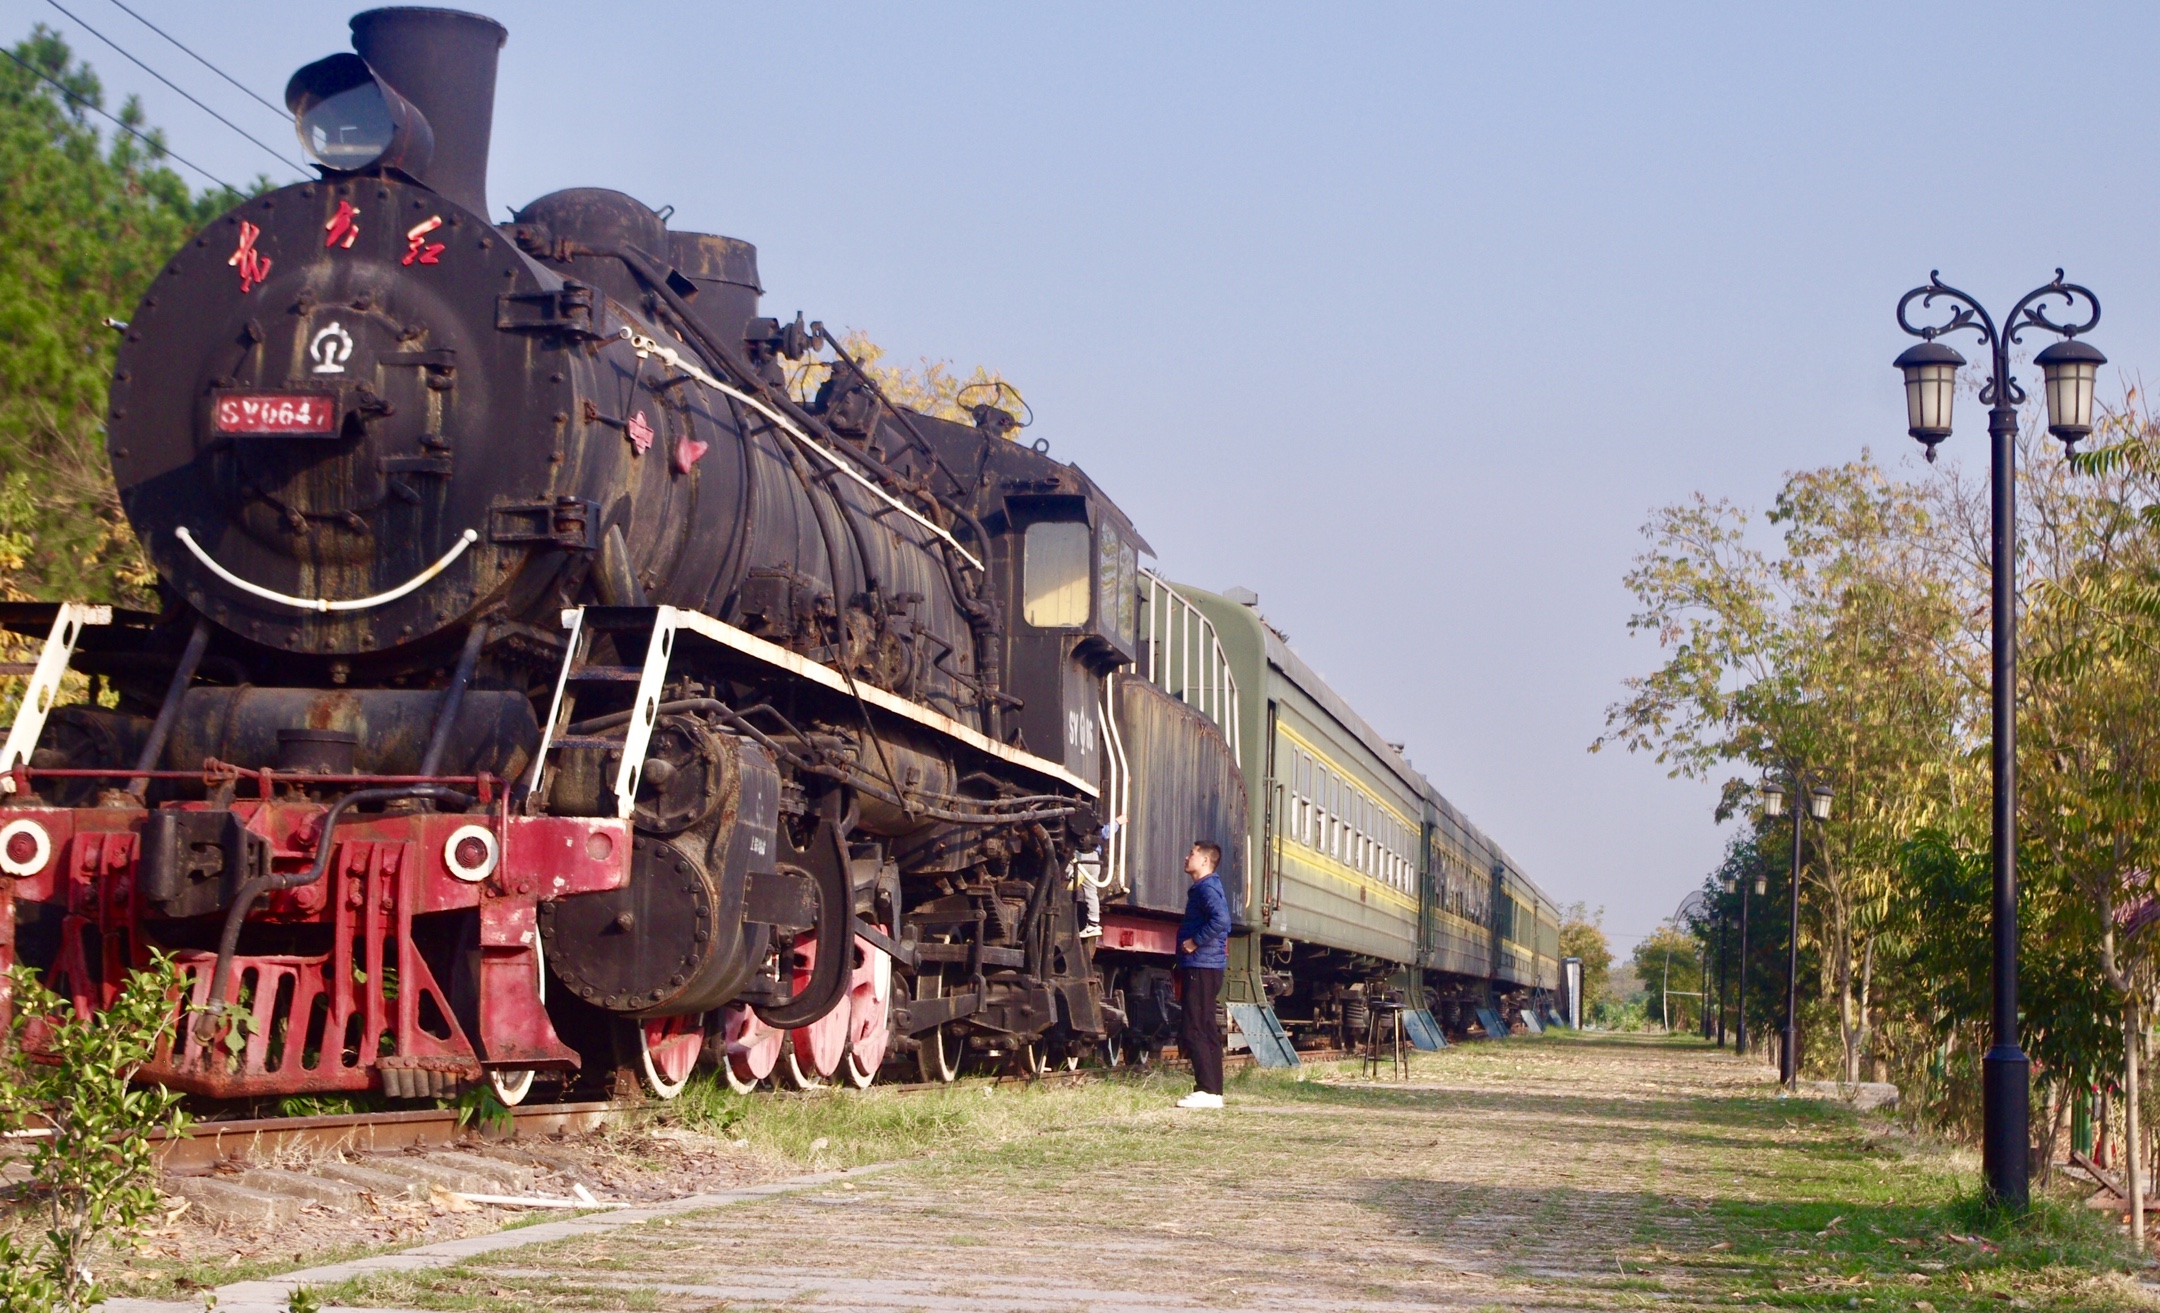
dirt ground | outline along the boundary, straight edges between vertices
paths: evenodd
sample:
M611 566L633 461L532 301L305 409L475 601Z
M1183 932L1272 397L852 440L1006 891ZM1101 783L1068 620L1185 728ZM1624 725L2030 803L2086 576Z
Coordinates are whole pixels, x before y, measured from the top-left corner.
M1166 1105L1178 1088L1158 1079L1129 1111L981 1147L946 1150L867 1175L566 1239L323 1287L331 1307L383 1309L902 1310L972 1313L1018 1310L1819 1308L1886 1310L2159 1308L2094 1216L2055 1200L2009 1232L1969 1219L1977 1166L1968 1156L1823 1100L1780 1100L1769 1073L1697 1044L1632 1037L1565 1037L1475 1045L1420 1058L1408 1082L1362 1081L1351 1067L1237 1079L1224 1112L1182 1112Z

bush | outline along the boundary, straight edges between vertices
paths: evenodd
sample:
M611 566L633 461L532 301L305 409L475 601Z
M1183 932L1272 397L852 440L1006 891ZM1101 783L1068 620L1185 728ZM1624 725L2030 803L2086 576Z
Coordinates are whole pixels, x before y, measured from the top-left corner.
M158 955L149 970L132 973L107 1009L80 1017L71 1003L45 988L31 969L17 966L7 973L16 1009L0 1079L0 1128L49 1132L32 1143L30 1192L34 1210L47 1226L42 1235L26 1240L17 1227L27 1219L17 1214L0 1240L0 1309L30 1313L72 1313L100 1301L90 1264L98 1249L132 1236L159 1208L150 1133L182 1134L187 1120L176 1093L156 1088L131 1088L132 1078L174 1030L181 985L170 958ZM38 1054L27 1053L23 1040L34 1032Z

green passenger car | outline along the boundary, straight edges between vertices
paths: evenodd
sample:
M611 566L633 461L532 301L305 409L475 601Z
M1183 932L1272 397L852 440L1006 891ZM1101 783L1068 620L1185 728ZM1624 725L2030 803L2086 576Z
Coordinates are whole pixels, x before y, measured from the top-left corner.
M1263 618L1253 597L1143 581L1146 651L1139 674L1195 703L1235 690L1221 710L1235 722L1234 740L1250 803L1249 875L1236 916L1241 933L1233 940L1228 1002L1271 1004L1302 1047L1346 1046L1363 1035L1372 1004L1385 1000L1432 1008L1443 1027L1458 1034L1487 1027L1481 1009L1511 1023L1521 1011L1548 1017L1559 974L1557 908L1501 849L1461 815L1416 768L1313 670ZM1171 609L1182 598L1207 624L1173 621Z

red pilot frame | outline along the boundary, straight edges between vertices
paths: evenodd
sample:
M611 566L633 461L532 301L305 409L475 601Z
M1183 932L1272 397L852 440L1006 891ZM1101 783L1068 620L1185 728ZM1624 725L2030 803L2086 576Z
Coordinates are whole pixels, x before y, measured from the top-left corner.
M110 1004L128 970L147 965L152 950L171 953L187 983L183 1024L143 1075L175 1089L219 1099L378 1089L396 1098L444 1095L485 1073L578 1068L578 1055L557 1036L545 1009L545 972L536 914L541 900L619 889L630 880L629 823L612 818L524 816L511 813L492 781L480 781L485 813L347 812L336 822L322 878L262 894L248 914L221 1001L210 998L229 889L218 889L222 852L237 848L267 874L304 873L317 866L329 804L276 787L300 782L260 773L260 798L156 808L43 808L30 799L0 810L0 968L16 964L18 912L52 954L45 982L85 1014ZM46 771L16 770L18 798ZM181 834L179 867L169 853L145 862L145 847L171 849Z

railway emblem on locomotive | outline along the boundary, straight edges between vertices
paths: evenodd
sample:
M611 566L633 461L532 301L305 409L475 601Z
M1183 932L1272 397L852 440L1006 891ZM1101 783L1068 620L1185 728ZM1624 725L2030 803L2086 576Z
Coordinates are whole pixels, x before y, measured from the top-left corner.
M310 342L307 355L314 362L311 372L318 374L343 374L345 362L351 357L354 346L354 337L339 323L335 321L316 332Z

